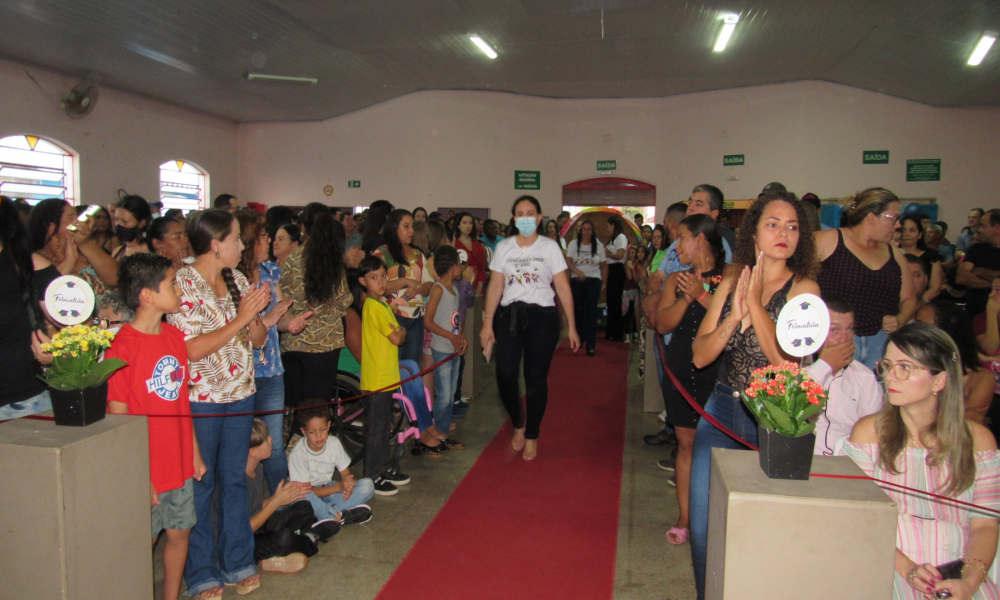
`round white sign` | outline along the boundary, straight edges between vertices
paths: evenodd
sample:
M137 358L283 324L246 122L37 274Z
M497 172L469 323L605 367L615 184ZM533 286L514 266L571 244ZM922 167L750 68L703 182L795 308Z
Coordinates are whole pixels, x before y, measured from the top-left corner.
M788 301L779 314L776 326L776 333L779 344L784 351L791 356L802 357L812 354L818 351L825 341L829 332L830 322L828 309L822 299L812 294L802 294Z
M79 277L71 275L65 275L57 278L50 283L46 290L45 299L45 305L48 312L54 320L63 325L75 325L83 322L90 318L95 306L95 294L89 284Z

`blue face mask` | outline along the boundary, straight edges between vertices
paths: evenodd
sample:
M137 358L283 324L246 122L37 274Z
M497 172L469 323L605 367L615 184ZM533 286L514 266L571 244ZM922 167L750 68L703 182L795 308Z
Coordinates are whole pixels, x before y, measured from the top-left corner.
M534 234L537 226L536 217L519 217L515 219L515 224L518 230L525 236L530 236Z

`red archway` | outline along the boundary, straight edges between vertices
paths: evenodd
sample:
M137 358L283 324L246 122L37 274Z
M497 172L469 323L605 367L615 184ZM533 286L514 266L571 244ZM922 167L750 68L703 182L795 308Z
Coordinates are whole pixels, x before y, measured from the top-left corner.
M563 186L563 205L590 206L656 206L656 186L642 181L615 177L602 177L573 182Z

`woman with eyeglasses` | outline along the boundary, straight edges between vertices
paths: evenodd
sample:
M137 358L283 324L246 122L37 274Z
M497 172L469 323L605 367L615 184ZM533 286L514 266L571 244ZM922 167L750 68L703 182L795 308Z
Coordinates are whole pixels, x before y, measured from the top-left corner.
M873 187L842 199L842 228L816 232L816 249L823 267L817 279L823 294L833 294L845 298L855 309L855 359L872 369L882 356L888 335L912 319L918 305L904 253L890 243L901 214L901 203L895 194L883 188Z
M884 360L877 362L876 371L884 381L885 399L883 411L858 421L844 450L870 477L952 498L996 510L1000 509L1000 458L995 440L988 429L964 417L962 363L957 346L946 333L931 324L911 323L890 334ZM885 487L886 493L898 504L898 519L893 598L915 600L935 597L937 592L947 590L953 600L1000 599L995 558L998 540L997 514L974 510L919 494ZM960 576L944 580L937 567L961 559Z

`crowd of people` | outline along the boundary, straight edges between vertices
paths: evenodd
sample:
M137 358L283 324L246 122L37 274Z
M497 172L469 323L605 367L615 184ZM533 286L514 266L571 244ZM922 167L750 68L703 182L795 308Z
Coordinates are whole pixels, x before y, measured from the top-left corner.
M663 428L644 441L673 451L657 463L675 485L680 512L665 537L670 544L690 543L699 599L705 591L711 449L743 447L700 416L695 404L751 444L757 443L757 424L738 397L755 369L787 360L778 343L774 324L782 307L804 293L822 296L830 312L830 334L806 369L830 397L816 421L816 454L848 454L869 474L1000 509L1000 470L992 409L1000 363L1000 209L970 211L968 227L953 245L947 238L947 224L907 212L892 191L872 187L841 200L839 228L820 222L821 203L815 193L798 196L771 182L730 229L720 189L698 184L686 202L671 203L658 225L624 217L548 219L533 196L516 198L507 223L472 215L401 209L382 199L356 215L314 203L299 211L272 205L264 215L241 207L235 196L219 195L211 209L183 214L123 192L109 208L74 207L60 199L44 200L26 210L23 202L0 198L0 340L11 374L0 395L0 420L30 415L51 407L38 373L53 358L41 349L58 327L41 302L48 284L60 275L77 274L99 294L93 324L118 332L107 355L130 363L109 380L109 412L149 415L152 509L154 542L166 530L164 596L177 598L184 580L189 595L217 598L227 584L246 594L260 586L259 571L297 572L340 528L372 519L371 498L393 494L411 481L388 452L393 398L401 380L426 371L400 390L411 399L420 436L413 447L429 460L465 448L453 431L470 406L461 391L467 341L464 318L478 294L483 296L482 350L496 365L499 396L513 423L512 447L525 461L537 458L552 355L561 338L596 357L602 295L606 304L606 341L643 343L648 328L659 337L655 368L664 396ZM915 598L946 589L956 598L1000 598L996 575L997 519L896 493L900 511L895 596ZM364 473L352 474L351 457L331 430L330 401L338 397L338 371L358 373L365 415ZM934 566L959 558L966 562L960 580L943 580ZM299 407L293 429L297 441L287 439L282 410ZM523 370L524 402L517 379Z

